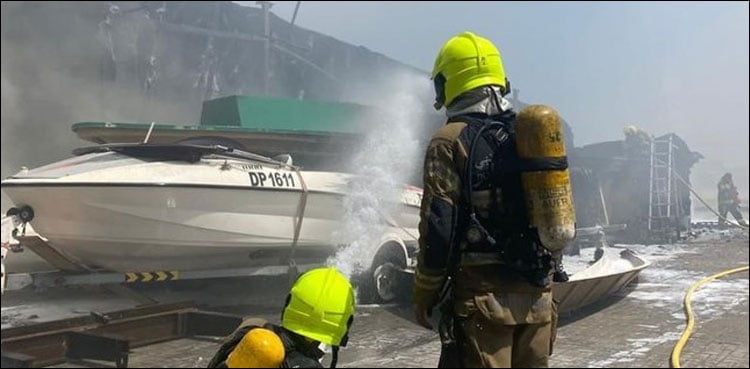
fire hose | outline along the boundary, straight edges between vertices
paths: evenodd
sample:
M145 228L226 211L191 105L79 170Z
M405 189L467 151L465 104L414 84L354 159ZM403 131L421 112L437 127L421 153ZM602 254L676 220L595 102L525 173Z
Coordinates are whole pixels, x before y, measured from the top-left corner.
M692 334L695 324L695 320L691 304L692 295L696 290L704 285L724 276L749 270L750 266L746 266L724 271L702 279L692 284L689 288L684 298L684 307L687 318L687 323L686 327L678 341L674 347L670 357L670 368L681 368L680 361L680 356L688 340ZM747 230L748 226L732 222L717 212L690 186L688 182L684 179L673 169L672 171L676 178L685 185L688 190L708 209L720 218L733 226Z
M727 275L749 270L749 266L746 266L724 271L702 279L696 282L689 287L684 299L684 306L687 319L687 325L680 338L673 348L670 359L670 368L681 368L680 363L680 356L683 349L692 333L695 323L693 311L690 302L693 292L704 285L717 279Z

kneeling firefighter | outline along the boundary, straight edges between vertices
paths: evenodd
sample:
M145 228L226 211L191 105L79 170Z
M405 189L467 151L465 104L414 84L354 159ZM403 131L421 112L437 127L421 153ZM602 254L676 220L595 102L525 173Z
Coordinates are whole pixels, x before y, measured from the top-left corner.
M209 363L208 368L279 368L322 368L320 361L325 354L319 347L324 344L332 347L331 369L336 366L339 347L346 346L348 339L348 332L353 320L355 302L353 289L347 278L334 268L320 268L310 270L299 277L290 291L282 314L282 326L271 324L260 318L248 318L229 336Z
M575 221L567 164L559 117L553 109L540 105L527 107L516 116L509 101L503 97L510 91L499 52L491 42L470 32L463 32L449 40L439 51L432 74L436 93L436 108L446 107L447 123L434 134L426 151L424 166L424 195L422 199L418 263L413 294L414 309L417 322L428 329L432 328L428 318L433 308L440 305L442 315L439 329L443 347L439 367L547 367L555 335L557 313L551 294L551 283L568 280L560 264L562 250L575 236Z

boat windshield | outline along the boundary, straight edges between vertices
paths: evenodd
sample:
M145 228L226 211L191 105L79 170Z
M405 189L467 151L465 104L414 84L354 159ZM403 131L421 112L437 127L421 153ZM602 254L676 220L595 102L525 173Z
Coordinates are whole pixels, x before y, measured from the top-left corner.
M110 152L114 152L143 160L184 161L192 163L199 161L202 157L209 155L214 156L224 156L234 158L259 161L271 164L282 165L287 165L287 164L264 156L232 148L219 145L212 145L208 146L185 144L108 144L83 148L74 150L74 155L81 155L93 153Z

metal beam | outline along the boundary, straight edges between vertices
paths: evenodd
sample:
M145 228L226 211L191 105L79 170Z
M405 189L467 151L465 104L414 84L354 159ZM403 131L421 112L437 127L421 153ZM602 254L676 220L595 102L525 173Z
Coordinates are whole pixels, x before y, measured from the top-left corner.
M168 31L192 34L222 38L228 38L254 42L259 41L265 41L265 37L237 32L230 32L218 31L205 28L192 26L188 25L165 22L157 22L164 30Z
M255 42L264 42L264 51L265 49L265 44L286 54L302 62L323 75L336 82L342 81L337 77L323 68L292 50L279 44L283 40L273 39L270 35L267 37L254 35L243 33L218 31L205 28L166 22L157 23L166 30L176 32L195 34L214 37L236 39Z
M107 334L95 334L87 332L68 332L66 342L67 350L65 355L67 359L74 360L97 360L114 362L116 367L120 368L127 367L128 360L128 356L130 349L129 342L122 339L118 336Z
M156 305L87 316L7 329L2 331L2 367L15 367L44 366L59 364L69 360L96 360L111 361L118 367L127 367L129 349L175 339L202 336L212 336L221 337L229 335L241 321L241 317L225 314L199 311L190 303L180 303Z

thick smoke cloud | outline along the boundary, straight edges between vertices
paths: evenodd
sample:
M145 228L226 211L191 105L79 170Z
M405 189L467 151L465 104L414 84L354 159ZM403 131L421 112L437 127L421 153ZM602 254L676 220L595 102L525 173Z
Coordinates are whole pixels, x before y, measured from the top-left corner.
M378 105L395 91L383 91L383 85L403 75L418 75L418 80L427 81L424 73L362 47L355 47L327 36L292 26L272 13L269 17L273 40L268 71L264 63L263 18L261 9L241 6L228 2L210 2L12 3L2 2L2 178L15 173L22 166L33 167L68 157L73 148L88 144L78 139L70 130L70 125L79 121L154 122L178 124L198 124L202 101L235 94L250 95L266 95L314 100L355 102L370 105ZM3 210L11 205L3 196ZM430 96L420 95L421 99L429 101Z

